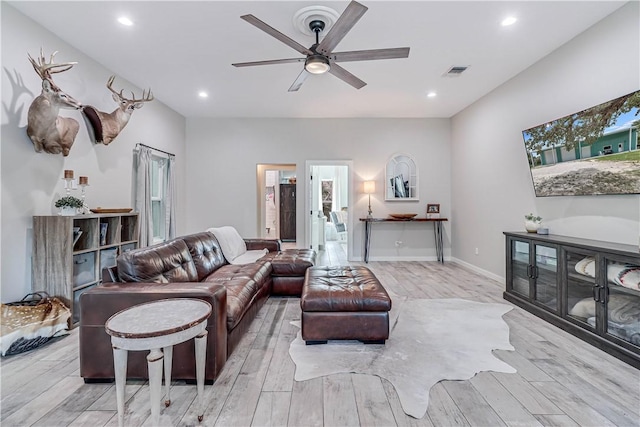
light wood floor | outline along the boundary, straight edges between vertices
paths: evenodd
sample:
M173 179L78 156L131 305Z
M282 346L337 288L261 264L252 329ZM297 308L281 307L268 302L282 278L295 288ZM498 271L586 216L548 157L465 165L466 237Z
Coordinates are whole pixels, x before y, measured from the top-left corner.
M410 426L505 426L640 426L640 371L629 366L516 307L504 316L510 327L510 336L516 352L494 351L495 355L517 369L517 374L483 372L468 381L444 381L431 388L428 414L418 421L403 414L396 392L390 384L373 375L342 374L301 382L293 381L294 367L288 354L288 348L297 331L289 322L300 318L299 300L295 298L270 298L213 386L205 386L206 410L203 425L238 426L256 425L325 426ZM74 330L71 335L32 352L1 359L1 426L117 426L114 384L84 384L78 370L78 336ZM507 303L501 298L502 285L452 263L418 262L370 262L369 266L385 286L396 294L419 298L464 298L478 301ZM197 425L194 405L196 387L175 381L171 390L172 406L162 410L161 422L165 425ZM146 382L128 381L126 426L149 425L149 391ZM319 264L346 264L346 259L338 244L330 244L319 258Z

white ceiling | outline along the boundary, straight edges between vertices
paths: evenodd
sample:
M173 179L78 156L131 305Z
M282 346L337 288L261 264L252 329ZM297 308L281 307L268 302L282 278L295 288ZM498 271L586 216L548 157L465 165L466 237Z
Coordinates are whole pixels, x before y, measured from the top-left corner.
M296 51L239 18L243 14L252 14L305 46L313 44L313 38L296 30L291 20L297 10L312 5L328 6L341 14L349 2L267 1L146 1L129 2L107 1L11 1L14 7L120 76L142 88L151 87L156 98L186 117L450 117L539 60L624 4L616 1L387 1L361 0L369 9L334 51L344 51L409 46L411 50L408 59L342 63L343 67L369 84L359 91L331 75L310 76L298 92L286 92L302 69L303 63L237 68L230 63L260 60L301 57ZM464 74L455 78L441 76L453 65L471 66ZM128 15L136 24L132 27L124 27L115 21L121 15ZM502 27L499 22L508 15L516 16L519 22L509 27ZM47 52L59 49L43 39L42 44ZM202 89L210 93L209 99L201 99L197 95ZM437 91L437 98L426 98L427 91ZM61 52L59 56L67 61L74 60Z

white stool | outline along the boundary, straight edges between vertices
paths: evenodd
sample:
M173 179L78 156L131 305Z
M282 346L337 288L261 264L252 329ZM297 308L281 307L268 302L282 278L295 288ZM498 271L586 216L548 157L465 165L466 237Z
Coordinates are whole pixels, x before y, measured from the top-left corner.
M156 301L134 306L116 313L108 319L105 325L106 332L110 335L113 349L118 417L119 426L124 426L124 394L126 379L128 350L135 351L150 350L147 359L148 363L151 411L151 425L159 425L160 401L162 377L162 362L164 358L165 387L166 389L165 406L170 406L170 389L173 345L195 338L196 375L198 400L198 420L202 422L204 411L203 394L207 332L206 325L212 310L211 305L203 300L184 298L175 298Z

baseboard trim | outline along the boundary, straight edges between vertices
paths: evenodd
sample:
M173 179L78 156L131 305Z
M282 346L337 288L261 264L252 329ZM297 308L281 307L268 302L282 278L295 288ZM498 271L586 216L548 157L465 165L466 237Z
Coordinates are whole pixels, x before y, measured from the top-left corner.
M387 257L381 256L383 257L369 257L369 262L389 262L412 261L424 262L431 261L437 261L437 257L433 256L399 257ZM352 261L364 262L363 257L353 257ZM450 258L445 257L445 261L449 261Z
M497 275L493 273L486 270L480 268L474 265L464 261L457 258L451 257L451 261L456 263L479 274L494 280L505 286L506 283L505 277Z

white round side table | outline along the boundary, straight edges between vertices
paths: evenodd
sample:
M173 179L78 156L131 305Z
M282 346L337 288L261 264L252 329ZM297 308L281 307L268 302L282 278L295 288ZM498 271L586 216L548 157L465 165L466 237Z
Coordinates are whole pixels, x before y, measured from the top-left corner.
M203 300L186 298L175 298L155 301L134 306L119 312L110 317L105 324L106 332L110 335L113 349L118 417L119 426L124 426L124 393L126 378L128 351L150 350L147 358L148 366L152 425L158 425L159 421L163 358L165 381L165 407L170 405L170 388L173 346L195 337L196 376L198 400L198 420L202 421L204 413L203 395L207 332L206 325L212 310L211 304Z

